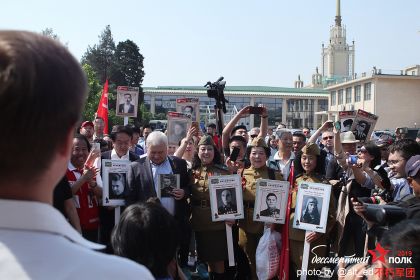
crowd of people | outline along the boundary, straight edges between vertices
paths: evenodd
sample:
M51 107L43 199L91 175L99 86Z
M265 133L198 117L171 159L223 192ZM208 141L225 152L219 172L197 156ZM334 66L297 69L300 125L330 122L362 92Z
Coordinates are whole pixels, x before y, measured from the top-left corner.
M270 179L290 182L290 204L288 208L288 225L272 227L281 232L287 230L290 266L289 279L295 278L302 265L303 249L305 240L311 244L310 260L315 256L328 256L334 254L340 257L364 257L384 234L377 232L384 227L367 218L363 202L370 199L375 203L397 205L409 210L407 217L415 218L417 214L416 173L409 176L405 169L415 160L420 158L420 148L416 141L399 136L396 140L387 134L377 140L361 143L352 131L340 132L329 120L312 134L308 128L293 132L281 125L276 128L268 127L267 109L262 105L261 126L249 129L238 122L249 114L250 105L242 109L224 128L219 136L215 124L208 124L205 132L192 125L178 146L170 147L165 132L153 130L147 125L141 128L130 126L113 126L110 137L112 146L105 145L106 137L101 130L103 121L99 118L81 125L80 132L89 141L101 143L103 158L132 160L125 197L127 206L157 197L157 174L180 174L182 182L179 189L173 188L169 197L161 197L159 202L177 221L179 238L178 243L179 249L174 257L180 267L179 272L189 279L191 270L187 265L188 256L197 253L198 262L207 264L210 279L256 279L256 249L264 230L264 223L253 221L257 179ZM312 232L305 236L305 231L293 228L297 194L301 182L310 182L331 185L332 189L329 201L326 233ZM244 218L237 221L212 222L208 179L212 175L238 174L242 180ZM108 245L108 253L114 252L110 242L111 231L115 223L112 211L109 222L98 214L99 239L95 240ZM319 204L315 197L310 197L306 202L300 222L320 224ZM227 266L227 245L225 223L232 227L234 235L236 266L234 270ZM223 190L218 214L230 213L238 208L233 204L231 190ZM266 197L267 209L260 212L262 216L278 215L280 210L270 206L271 200L278 201L275 193ZM86 174L96 173L96 184L101 186L99 171L101 167L96 164L94 170L86 168ZM307 269L321 269L326 265L310 262ZM92 152L85 157L91 161L96 155ZM85 228L81 226L83 236L89 238ZM91 190L96 190L92 182ZM109 212L114 209L101 210ZM106 228L106 234L101 233Z
M413 268L419 268L420 239L411 237L420 234L417 218L420 218L420 144L399 134L395 139L386 135L376 141L360 142L352 131L341 132L329 120L313 133L307 127L294 133L284 125L269 127L267 110L263 105L256 116L260 118L260 126L249 129L239 122L251 113L252 106L246 106L225 125L220 136L215 124L207 124L206 131L192 125L176 147L168 144L168 135L163 131L153 131L152 126L114 125L109 135L104 134L104 120L99 117L79 122L87 87L83 72L77 62L64 47L51 40L32 33L1 31L0 36L0 115L8 132L17 131L15 142L3 145L0 181L0 243L3 247L0 276L6 279L17 276L36 279L49 279L58 274L73 278L82 276L109 279L191 279L191 257L197 256L196 267L201 267L200 277L212 279L257 279L256 250L265 226L282 234L282 246L279 253L287 258L279 266L278 279L296 279L301 272L305 240L310 246L308 270L320 270L327 265L315 261L316 257L363 257L379 243L390 248L393 253L410 250ZM331 186L325 233L307 232L293 227L297 197L300 186L306 183L318 183ZM212 222L209 182L210 176L239 175L242 189L244 219ZM253 219L256 196L256 186L259 179L288 181L290 185L286 224L264 224ZM131 161L127 176L110 174L112 197L124 199L126 207L118 221L115 207L103 205L102 163L104 159ZM301 223L320 224L319 201L314 197L309 197L304 205ZM384 273L371 279L406 279L396 274L397 265L385 258L383 263L376 261L370 267L380 267ZM238 209L230 190L220 191L219 215L234 212ZM273 192L265 196L266 209L258 213L262 216L279 216L280 210L275 206L278 198ZM159 175L179 175L179 187L173 187L168 179L167 195L159 197ZM236 267L229 267L226 227L232 227ZM369 204L383 205L384 218L381 223L375 219ZM402 210L396 221L386 209L392 206ZM34 138L30 146L23 142L28 132ZM365 264L356 264L358 272L369 269ZM344 279L358 279L346 274ZM57 211L46 204L53 204ZM102 250L102 254L90 249Z

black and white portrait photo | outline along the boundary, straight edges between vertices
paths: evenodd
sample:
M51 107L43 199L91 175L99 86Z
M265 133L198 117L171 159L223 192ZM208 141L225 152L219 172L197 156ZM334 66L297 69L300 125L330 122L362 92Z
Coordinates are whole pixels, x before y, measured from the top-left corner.
M235 188L228 188L224 189L220 189L216 190L216 195L218 198L218 214L221 215L229 214L233 214L237 213L236 199Z
M318 197L310 196L303 195L303 206L302 208L300 222L305 223L313 224L315 225L319 225L320 223L322 204L322 198Z
M194 107L190 105L185 105L187 106L183 106L182 110L182 114L183 113L190 118L194 118L195 121L194 111Z
M169 144L172 144L179 145L180 141L185 137L188 129L188 124L186 121L178 120L171 120L168 131L168 138Z
M342 122L341 128L341 132L345 132L350 131L353 123L353 119L343 119Z
M171 197L173 196L173 193L172 193L175 188L179 188L179 182L178 184L179 178L179 174L159 174L159 178L158 183L159 181L160 198Z
M243 203L242 188L239 174L233 175L209 176L209 185L210 205L212 216L212 222L220 221L238 219L242 219L244 216L244 210Z
M366 140L368 134L370 129L370 125L367 121L363 120L358 120L356 124L355 128L353 131L354 134L357 141L358 140L362 141Z
M118 112L122 114L130 114L134 113L134 105L132 102L132 95L129 93L125 93L123 96L123 100L124 102L119 104L119 107ZM121 100L119 101L121 102Z
M116 115L118 116L127 117L134 117L137 115L138 93L138 88L134 87L130 87L120 86L117 89L116 111Z
M283 181L264 179L258 179L256 183L256 196L254 206L253 221L284 224L285 220L287 202L288 198L289 188L289 182Z
M126 174L124 173L109 173L109 181L108 179L109 187L109 198L112 199L122 199L126 185Z
M260 216L276 218L279 218L280 214L280 210L278 207L278 199L276 194L274 193L268 193L265 197L266 208L265 209L260 211Z

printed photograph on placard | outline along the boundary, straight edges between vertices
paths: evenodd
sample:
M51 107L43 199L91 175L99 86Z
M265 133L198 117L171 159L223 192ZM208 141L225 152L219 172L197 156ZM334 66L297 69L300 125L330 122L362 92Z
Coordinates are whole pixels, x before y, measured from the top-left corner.
M241 219L244 217L243 208L242 188L241 184L240 175L225 175L223 176L210 176L209 181L210 201L212 217L212 221L220 221L232 219Z
M344 132L351 131L352 125L354 120L356 116L356 111L340 111L339 114L339 118L341 125L341 132Z
M168 122L167 133L168 141L169 145L179 145L180 141L184 138L185 138L188 130L191 126L191 118L187 117L185 114L177 112L168 112Z
M375 115L365 111L359 109L353 122L351 130L355 136L356 140L360 140L362 142L369 141L372 133L376 124L378 118L379 117Z
M125 205L124 192L127 187L127 176L130 164L130 161L112 160L107 160L103 159L101 164L102 166L103 192L102 201L104 206L118 206Z
M176 100L176 111L184 114L189 117L192 121L196 121L199 122L200 120L199 99L200 98L179 98L177 99Z
M274 223L284 224L285 222L286 209L287 205L289 189L290 184L286 181L282 181L263 179L258 179L256 183L256 197L254 205L254 210L253 219L254 221Z
M301 182L299 185L296 201L295 216L294 215L293 227L299 229L319 232L325 234L328 215L329 205L331 190L331 185L318 183L306 182Z
M117 89L116 112L117 117L118 116L127 117L137 117L138 103L139 88L137 87L118 86Z
M178 174L159 174L158 177L158 191L157 195L159 198L172 197L173 197L173 195L172 191L175 189L179 189L180 187L180 175Z

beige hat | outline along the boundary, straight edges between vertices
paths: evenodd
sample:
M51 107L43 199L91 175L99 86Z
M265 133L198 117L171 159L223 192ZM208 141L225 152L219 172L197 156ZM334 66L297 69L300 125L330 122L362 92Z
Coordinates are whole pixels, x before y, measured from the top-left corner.
M254 138L249 146L254 147L259 147L268 148L267 144L262 137L258 137Z
M357 141L355 137L353 133L354 132L348 131L340 134L340 139L342 144L349 144L361 142L358 139Z
M302 152L303 154L319 156L320 154L320 150L318 145L314 143L310 142L309 142L302 148Z

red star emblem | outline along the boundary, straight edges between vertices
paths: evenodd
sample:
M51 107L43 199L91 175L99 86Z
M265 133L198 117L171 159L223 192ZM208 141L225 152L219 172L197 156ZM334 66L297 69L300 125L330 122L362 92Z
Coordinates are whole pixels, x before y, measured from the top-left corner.
M375 250L368 250L368 252L372 255L373 259L372 258L372 263L378 260L384 263L385 263L385 258L386 254L391 250L386 250L379 244L381 243L377 243L376 246Z

